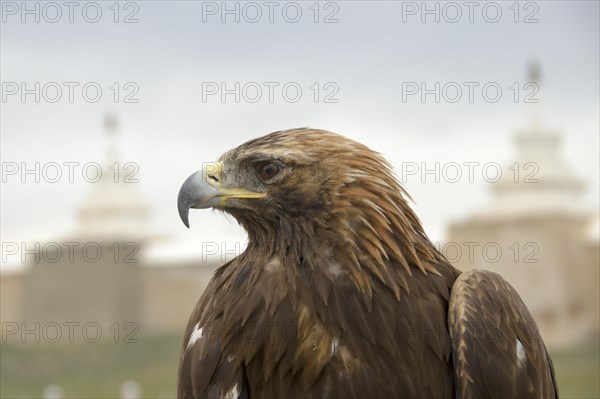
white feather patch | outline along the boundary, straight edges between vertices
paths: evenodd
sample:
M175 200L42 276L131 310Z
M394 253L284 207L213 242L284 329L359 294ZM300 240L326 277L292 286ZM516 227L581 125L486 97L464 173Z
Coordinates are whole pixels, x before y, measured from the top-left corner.
M223 397L225 399L237 399L239 396L239 392L238 385L237 383L228 391L227 391Z
M524 348L521 342L517 338L516 344L516 348L517 358L519 362L519 364L523 364L525 362L526 358L526 353Z
M197 340L202 338L202 328L199 327L199 321L194 327L194 328L190 337L186 348L189 348L195 344Z
M331 262L327 264L327 269L331 275L335 276L333 277L338 277L342 272L343 271L341 266L339 263L335 262Z
M274 258L271 258L269 262L266 264L264 269L267 271L275 271L282 267L281 261L277 258L273 257Z
M339 339L337 338L333 338L331 342L331 352L332 356L336 354L338 352L339 344Z

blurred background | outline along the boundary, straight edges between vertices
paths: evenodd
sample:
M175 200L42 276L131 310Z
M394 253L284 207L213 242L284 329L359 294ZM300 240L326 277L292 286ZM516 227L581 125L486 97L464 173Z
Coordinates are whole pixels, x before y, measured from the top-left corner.
M477 2L308 1L276 2L125 1L121 2L1 2L0 42L2 95L0 118L2 174L1 211L0 321L2 328L0 363L0 397L173 398L180 346L188 316L215 269L244 250L245 234L232 218L212 211L191 212L191 230L182 225L175 206L178 189L187 176L244 141L276 130L306 126L336 131L381 152L394 166L433 242L459 269L482 268L500 273L514 285L534 315L555 364L562 398L596 398L600 396L599 255L599 3L595 1Z

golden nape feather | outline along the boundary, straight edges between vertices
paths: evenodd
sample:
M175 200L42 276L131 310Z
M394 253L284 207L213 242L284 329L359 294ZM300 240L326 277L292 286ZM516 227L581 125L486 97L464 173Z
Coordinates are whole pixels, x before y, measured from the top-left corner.
M552 364L527 308L512 287L497 274L476 270L462 275L433 246L408 202L409 197L395 177L391 167L380 154L355 141L328 131L304 128L276 132L242 144L190 176L181 187L178 199L179 214L187 226L190 208L214 208L231 214L248 232L247 250L217 270L191 315L182 346L177 393L179 398L222 397L349 397L406 398L558 397ZM493 340L481 332L482 325L500 330Z

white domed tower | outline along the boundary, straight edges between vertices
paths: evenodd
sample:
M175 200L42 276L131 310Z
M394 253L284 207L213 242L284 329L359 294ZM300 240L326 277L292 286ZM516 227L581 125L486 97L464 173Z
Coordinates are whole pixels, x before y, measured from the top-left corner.
M105 119L104 123L106 135L108 142L105 163L102 167L102 176L88 195L78 213L78 230L76 234L79 237L87 237L97 240L105 240L109 242L133 240L137 242L143 242L148 239L149 211L136 190L139 179L138 167L136 163L122 161L119 157L117 148L118 132L118 122L115 116L108 114Z
M529 127L518 131L514 136L517 152L513 160L502 168L502 177L495 183L491 183L492 201L463 221L451 223L447 241L463 248L473 248L472 255L466 251L453 263L462 270L476 268L487 269L501 274L515 287L531 311L548 345L555 346L569 345L577 341L593 339L598 336L598 264L593 265L594 247L597 254L597 244L590 250L589 227L595 215L584 201L584 183L561 155L561 136L555 131L544 128L541 123L539 103L531 105L531 121ZM530 81L539 85L539 68L535 64L530 69Z
M118 124L115 116L107 116L104 123L108 143L105 163L102 167L102 176L95 182L78 213L78 223L75 232L67 237L55 241L69 244L72 248L72 256L67 254L68 248L62 247L62 255L57 257L52 254L40 257L42 261L33 264L27 282L24 315L27 322L40 323L77 321L83 325L87 323L98 323L105 332L117 323L121 328L127 323L141 323L143 292L141 277L141 266L143 250L151 237L149 226L149 211L136 190L137 165L120 162L116 146ZM42 259L60 259L56 262L47 262Z

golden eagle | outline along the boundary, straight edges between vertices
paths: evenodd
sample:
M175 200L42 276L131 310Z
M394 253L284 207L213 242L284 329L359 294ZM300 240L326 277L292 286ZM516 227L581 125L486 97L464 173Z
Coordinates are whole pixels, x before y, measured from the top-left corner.
M187 227L189 208L214 208L231 214L248 232L247 250L217 270L192 313L184 337L180 361L177 394L179 398L221 397L226 398L350 397L403 398L555 398L558 394L552 363L530 313L514 289L497 274L485 271L459 272L433 246L407 202L408 194L401 188L385 158L363 145L328 131L303 128L277 132L246 142L189 177L180 189L177 207Z

